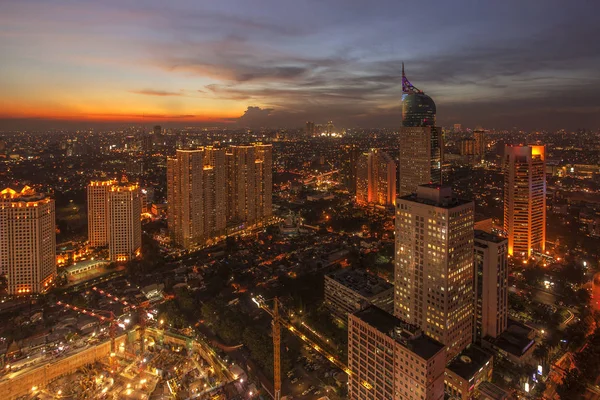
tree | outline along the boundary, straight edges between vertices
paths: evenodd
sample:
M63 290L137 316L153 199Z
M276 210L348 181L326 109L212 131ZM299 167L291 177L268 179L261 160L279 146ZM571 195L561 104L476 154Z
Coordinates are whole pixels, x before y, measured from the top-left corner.
M586 389L586 384L585 384L581 374L578 370L574 368L567 372L564 379L562 383L556 387L556 392L562 400L568 400L580 398Z

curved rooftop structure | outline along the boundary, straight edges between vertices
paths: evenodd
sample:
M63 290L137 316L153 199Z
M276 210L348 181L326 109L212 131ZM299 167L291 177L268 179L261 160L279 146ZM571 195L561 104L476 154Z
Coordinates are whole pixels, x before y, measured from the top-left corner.
M405 74L404 67L404 63L402 63L402 127L409 127L435 126L436 110L436 106L433 100L422 91L415 87L408 79Z

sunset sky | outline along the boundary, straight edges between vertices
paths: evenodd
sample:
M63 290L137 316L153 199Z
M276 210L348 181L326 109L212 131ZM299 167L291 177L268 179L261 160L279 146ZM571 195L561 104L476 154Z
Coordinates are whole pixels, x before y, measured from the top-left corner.
M596 2L539 0L521 1L424 1L420 2L331 0L277 1L255 0L111 1L0 0L0 130L43 126L82 126L110 122L142 122L178 125L228 124L239 126L298 127L308 118L318 123L330 120L343 127L391 127L400 125L400 62L405 61L408 78L437 102L439 125L459 122L466 126L544 128L598 128L600 124L600 7Z

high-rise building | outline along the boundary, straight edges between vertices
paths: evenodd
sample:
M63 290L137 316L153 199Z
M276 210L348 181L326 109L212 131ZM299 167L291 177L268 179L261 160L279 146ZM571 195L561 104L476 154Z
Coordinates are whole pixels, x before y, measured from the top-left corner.
M446 361L445 347L440 343L426 336L418 327L408 324L373 305L348 316L348 366L352 373L349 377L348 388L348 399L359 400L401 399L406 400L442 400L444 396L444 373Z
M395 204L396 196L396 163L388 154L378 149L372 149L368 152L360 155L357 164L357 179L356 186L357 190L356 199L359 204L366 204L391 205Z
M465 138L460 141L460 154L463 156L471 156L475 155L475 149L476 143L475 139L471 138Z
M344 177L344 181L345 185L348 189L351 194L356 194L357 175L358 163L359 158L361 153L357 145L347 145L342 148L344 153L342 171Z
M36 193L31 187L25 186L18 189L6 188L0 192L0 272L6 275L8 279L8 294L12 295L42 293L49 289L52 282L56 276L56 242L55 207L54 200L42 194Z
M162 131L162 127L159 125L157 125L153 127L153 134L156 135L161 135Z
M226 210L227 177L225 149L207 147L194 150L177 150L175 157L167 159L168 226L173 243L186 248L205 243L211 238L225 233L227 217Z
M167 159L168 222L171 239L176 245L188 248L210 242L226 234L228 223L237 226L248 226L258 223L272 215L272 146L259 144L244 146L232 146L227 149L223 148L205 147L193 150L177 150L176 156Z
M399 195L404 196L415 192L419 185L428 183L441 184L442 178L443 146L442 129L435 126L436 116L436 107L434 101L422 91L413 86L405 76L403 65L402 74L402 84L403 88L402 103L402 126L399 133Z
M486 138L485 131L481 128L479 127L475 129L473 133L475 141L475 154L480 158L478 159L483 159L485 158L486 148Z
M122 262L131 260L137 257L141 254L141 193L139 185L126 183L124 184L115 185L110 188L108 199L109 235L109 256L112 261Z
M474 241L475 287L475 302L476 312L474 336L476 342L480 343L482 338L487 336L496 338L506 329L508 316L508 243L507 239L484 231L475 231Z
M454 132L461 132L462 130L462 124L458 123L457 123L453 125Z
M515 145L506 145L504 155L504 229L508 238L508 254L520 257L530 257L533 251L544 251L546 236L546 183L545 160L545 145L533 145L529 146Z
M87 188L88 214L88 236L91 247L101 247L108 246L110 260L117 262L122 262L130 260L139 256L141 249L141 221L142 203L140 187L136 184L126 183L118 183L115 179L106 181L91 181Z
M315 126L314 122L311 121L307 121L306 123L305 132L305 136L307 137L311 137L315 136Z
M449 359L456 355L472 341L474 308L473 293L473 220L474 206L473 202L454 198L450 187L429 184L418 186L416 194L399 197L396 204L395 285L395 315L399 318L418 326L429 336L439 341L447 346Z

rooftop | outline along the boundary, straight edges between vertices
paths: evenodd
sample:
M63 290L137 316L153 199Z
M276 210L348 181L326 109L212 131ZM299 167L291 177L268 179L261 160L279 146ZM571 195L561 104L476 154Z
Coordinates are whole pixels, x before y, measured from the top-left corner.
M372 305L364 309L353 314L357 318L393 339L417 355L426 360L431 358L444 349L444 345L432 339L425 335L415 326L407 323L375 306Z
M485 339L501 349L518 357L522 357L536 341L530 338L532 331L532 329L509 318L507 329L500 335L496 338L487 338Z
M472 201L453 197L451 188L448 186L432 183L429 184L419 185L417 189L417 193L414 193L400 197L400 199L419 203L441 208L446 208L448 209L467 204L472 203Z
M348 269L343 269L332 273L327 275L327 276L346 287L354 291L367 298L371 297L388 290L392 289L393 285L379 277L360 270Z
M491 361L492 355L486 352L476 345L471 345L466 348L459 354L447 365L447 369L459 376L467 381L471 381L478 372Z
M496 243L501 243L508 240L507 239L507 238L481 230L475 230L474 233L476 241L478 239L484 241Z

